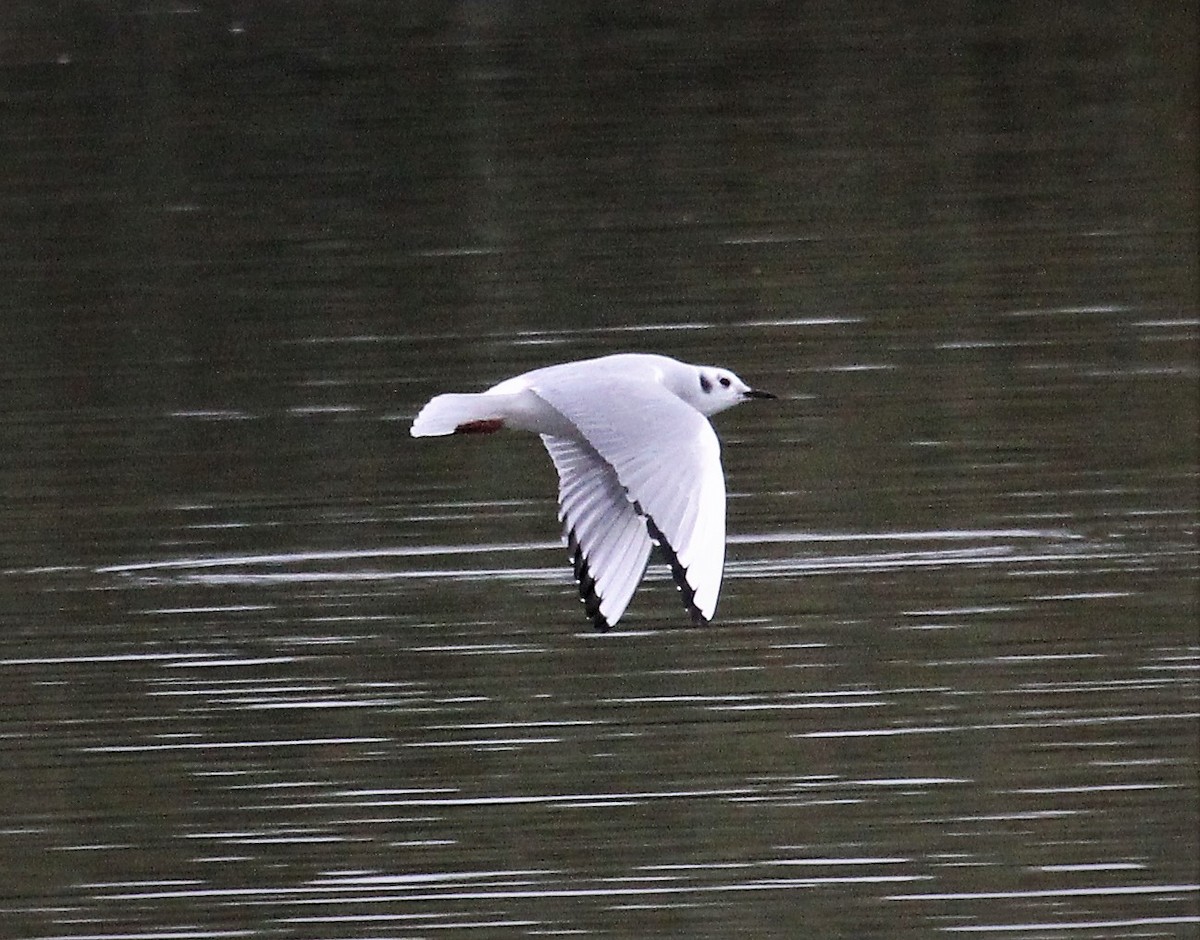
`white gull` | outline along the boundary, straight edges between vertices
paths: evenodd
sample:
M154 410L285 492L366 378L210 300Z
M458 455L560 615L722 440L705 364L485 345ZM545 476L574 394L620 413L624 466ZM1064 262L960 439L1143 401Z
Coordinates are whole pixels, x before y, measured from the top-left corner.
M427 403L414 420L410 433L415 437L493 432L507 427L539 434L558 471L560 515L586 613L598 629L608 629L620 620L644 574L653 545L661 547L694 622L707 622L714 614L722 578L725 549L725 485L718 440L708 417L748 399L776 397L752 388L727 369L686 364L662 355L625 353L540 368L506 380L481 393L442 393Z

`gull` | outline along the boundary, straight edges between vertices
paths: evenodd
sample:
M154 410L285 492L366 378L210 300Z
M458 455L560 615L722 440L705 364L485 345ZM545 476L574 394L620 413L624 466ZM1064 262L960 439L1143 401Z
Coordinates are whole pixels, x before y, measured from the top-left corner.
M724 565L726 494L718 438L708 418L743 401L777 397L751 387L725 368L686 364L662 355L623 353L536 369L503 381L481 393L449 393L435 396L420 410L411 427L412 437L491 433L507 428L539 434L558 472L560 518L586 614L598 630L608 630L620 620L644 574L654 545L664 554L693 623L707 623L715 613Z

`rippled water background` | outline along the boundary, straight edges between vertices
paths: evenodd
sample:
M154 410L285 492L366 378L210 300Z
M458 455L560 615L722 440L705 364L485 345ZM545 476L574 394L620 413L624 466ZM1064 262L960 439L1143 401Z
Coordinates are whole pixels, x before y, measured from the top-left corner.
M1177 4L893 8L748 3L688 12L668 5L153 3L8 4L0 14L0 310L0 793L0 936L17 938L416 937L1196 937L1200 931L1200 638L1197 633L1196 11ZM535 438L412 442L407 421L432 393L476 389L536 365L629 348L721 363L782 397L718 417L731 496L729 566L716 622L689 628L665 570L654 569L618 632L587 630L557 534L551 465Z

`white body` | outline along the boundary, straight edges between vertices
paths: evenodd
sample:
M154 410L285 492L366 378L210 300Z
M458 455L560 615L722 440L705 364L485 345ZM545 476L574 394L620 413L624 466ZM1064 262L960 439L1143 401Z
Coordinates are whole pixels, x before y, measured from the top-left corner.
M416 416L410 433L415 437L494 431L506 427L539 433L558 471L560 514L587 613L599 629L610 627L620 619L644 573L653 544L659 544L669 559L675 579L695 620L712 618L721 584L725 547L725 489L719 443L707 417L751 397L774 397L752 389L726 369L688 365L660 355L620 354L538 369L503 381L483 393L438 395Z

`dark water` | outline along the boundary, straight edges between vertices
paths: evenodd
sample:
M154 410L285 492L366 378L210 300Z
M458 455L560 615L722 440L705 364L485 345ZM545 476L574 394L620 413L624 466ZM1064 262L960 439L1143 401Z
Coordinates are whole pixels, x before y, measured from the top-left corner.
M907 9L739 4L686 14L669 7L461 4L8 4L0 14L0 308L0 482L0 937L25 937L1196 937L1200 931L1200 637L1197 633L1196 21L1193 10L1169 4ZM412 442L407 421L432 393L476 389L536 365L625 348L724 364L783 397L718 417L731 496L726 587L713 625L689 628L665 570L655 568L617 632L588 631L557 536L552 469L536 438Z

